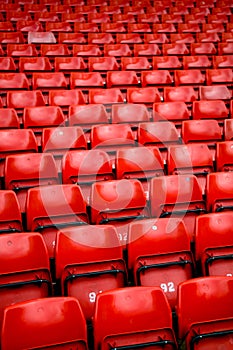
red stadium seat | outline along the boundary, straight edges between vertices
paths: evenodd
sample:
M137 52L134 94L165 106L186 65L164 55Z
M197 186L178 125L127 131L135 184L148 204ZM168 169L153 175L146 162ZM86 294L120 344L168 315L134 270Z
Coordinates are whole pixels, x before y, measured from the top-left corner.
M201 30L199 24L202 20L198 19L195 15L195 20L193 21L186 21L186 23L179 23L178 26L178 32L181 33L197 33L201 32Z
M108 344L114 344L115 348L124 347L139 347L144 349L150 346L160 347L166 349L177 349L175 337L172 328L172 320L171 311L167 300L161 289L156 287L135 287L131 288L123 288L107 292L97 295L95 312L93 320L94 330L94 350L98 349L102 350L107 348ZM133 316L134 322L130 322ZM108 322L111 317L112 322ZM157 317L153 317L156 313Z
M85 104L85 98L81 90L75 89L73 90L50 90L49 93L49 105L52 106L58 106L62 108L62 109L67 108L72 105Z
M38 56L38 54L36 48L33 44L8 44L7 47L7 56L15 57L32 56Z
M15 90L20 89L29 90L29 82L25 74L23 73L0 73L0 88L1 92L3 89L5 92L9 90Z
M233 55L228 55L224 56L214 56L213 59L213 66L215 69L224 68L233 68Z
M231 90L228 89L227 86L221 85L215 85L213 86L201 86L199 87L199 91L200 99L203 100L215 100L219 99L224 100L230 100L232 96Z
M168 33L176 33L176 29L174 24L172 23L156 23L154 24L153 25L153 32L156 33L163 33L167 34Z
M173 82L173 78L168 70L154 70L152 71L143 71L141 74L141 83L142 87L151 86L155 85L154 86L171 85Z
M170 34L170 37L171 43L184 44L190 44L195 42L195 38L193 34L191 33L180 33L176 34Z
M65 126L65 117L60 107L56 106L44 106L40 107L24 107L23 122L24 128L33 130L34 133L37 139L38 146L42 145L41 144L41 137L43 129L44 128L52 127Z
M177 288L180 283L192 278L194 267L194 263L190 247L190 240L185 227L182 221L173 218L169 219L150 219L132 223L129 227L128 260L128 268L133 274L134 284L144 286L156 286L161 288L164 292L169 302L172 309L174 310L176 305L177 292Z
M32 299L48 297L52 291L52 286L49 268L49 259L45 244L40 234L36 233L24 233L3 234L0 235L0 261L1 265L0 272L0 294L1 298L0 317L0 324L2 329L4 309L13 304Z
M16 66L13 58L11 57L0 57L0 71L6 72L6 71L10 72L11 71L16 71Z
M227 69L218 69L206 70L206 81L207 85L218 84L230 85L231 87L233 80L233 76L232 69Z
M163 44L163 55L165 56L172 55L181 56L189 54L189 50L186 44L184 43L169 43L167 44Z
M87 349L87 333L85 321L82 310L77 300L77 299L69 297L55 297L51 298L36 299L26 302L16 304L9 307L5 310L3 324L2 349L17 350L24 348L55 348L60 346L62 344L63 349L68 349L73 346L85 350ZM79 326L74 327L74 323ZM29 332L30 337L27 336Z
M161 97L160 93L158 89L154 87L148 87L144 88L128 88L127 91L127 102L130 103L140 103L152 105L154 102L158 102L161 101Z
M63 88L63 89L67 87L67 83L64 74L60 72L49 72L45 74L40 72L36 73L33 73L32 78L32 86L33 90L39 89L44 90Z
M75 22L74 25L74 32L77 33L98 33L99 31L98 25L95 23L85 23Z
M5 188L10 190L14 190L17 196L20 206L21 212L24 213L25 211L25 205L27 193L30 188L40 186L53 185L59 183L58 175L55 162L51 154L28 153L26 154L10 155L6 158L5 165Z
M48 58L46 57L20 57L19 60L19 70L20 72L29 73L33 73L37 71L52 71L52 66Z
M172 144L179 144L180 142L178 130L176 128L173 123L167 122L151 122L149 123L140 123L138 127L138 133L137 140L139 145L147 147L154 146L158 147L162 153L164 161L167 157L167 147Z
M193 89L195 88L191 86L181 86L177 87L165 87L164 90L164 101L167 102L176 102L181 101L188 103L190 103L196 100L197 100L198 96L197 92Z
M100 49L98 45L94 44L87 44L89 45L81 44L74 44L73 47L73 56L79 56L83 57L83 58L87 56L87 57L94 56L100 56L102 55L102 51Z
M151 68L151 65L148 60L147 57L122 57L121 62L121 66L122 70L132 70L136 71L147 70Z
M61 32L72 32L72 28L70 24L71 23L66 22L62 22L46 21L46 23L45 28L47 32L54 32L52 33ZM51 11L50 13L52 13Z
M153 43L149 43L147 44L135 44L134 47L134 56L147 56L152 57L156 55L160 55L161 54L161 50L159 48L158 44Z
M182 63L181 62L177 56L154 56L153 59L153 68L154 70L159 69L166 69L171 70L178 69L182 67Z
M89 88L98 87L96 88L104 87L105 83L103 78L99 72L71 72L70 77L70 87L71 89L80 88L85 89Z
M145 33L144 36L144 41L145 43L149 43L162 44L167 43L170 41L165 33Z
M9 234L22 232L23 230L21 214L19 204L16 195L13 191L9 190L0 190L1 207L0 214L0 239L2 236L2 234ZM4 268L3 264L0 268Z
M193 119L214 119L218 121L218 122L222 122L225 120L224 119L228 118L229 112L223 100L214 100L208 101L202 100L200 101L194 101L193 104L192 113Z
M98 71L103 72L101 71L106 71L115 70L113 71L119 70L119 65L117 62L115 57L90 57L88 60L88 69L90 72L94 71Z
M9 129L18 129L20 128L20 124L19 119L17 115L16 110L12 108L0 108L0 130Z
M88 205L90 202L90 192L92 184L96 182L103 181L113 180L114 176L110 159L107 153L101 150L84 150L68 151L64 156L62 162L62 182L65 184L78 184L82 191L85 200Z
M156 176L160 176L164 175L164 165L162 157L157 147L145 148L147 147L141 147L137 148L133 148L121 149L117 151L116 156L115 163L116 179L136 179L140 180L143 186L147 199L149 199L149 187L151 179Z
M191 69L193 70L181 70L175 71L175 84L176 86L185 85L190 85L194 86L199 85L203 85L205 82L205 76L200 70L196 69Z
M56 43L56 39L53 33L51 32L29 32L28 35L28 42L29 44L33 43L34 44L49 44Z
M10 31L14 31L14 27L11 21L2 21L2 17L1 19L0 26L0 31L6 32L8 31L12 32Z
M68 73L72 71L73 72L78 71L82 71L86 70L87 66L84 61L82 57L55 57L54 62L55 71L59 72L60 71L64 73Z
M233 140L233 120L231 119L225 119L224 124L224 138L227 142L229 140Z
M211 151L212 151L213 159L215 159L215 154L216 142L221 141L222 138L220 126L218 124L217 120L209 119L207 120L198 120L184 121L182 125L182 138L185 144L186 143L194 143L192 142L206 143Z
M92 225L77 228L61 230L58 234L56 248L56 278L61 281L62 295L75 297L79 301L87 321L91 320L93 316L95 307L95 301L97 294L116 288L123 288L127 279L125 263L122 256L122 250L117 235L117 233L113 226L108 225L104 226Z
M159 23L159 18L157 14L156 13L152 14L148 13L143 13L145 14L139 14L137 17L138 23L144 23L148 24L153 23Z
M202 32L209 33L220 33L225 32L225 29L223 23L203 23L202 26Z
M203 33L197 33L196 38L197 42L200 43L218 43L220 40L219 34L214 32L205 32Z
M131 52L130 48L128 44L105 44L104 47L104 55L107 56L121 57L124 56L131 56L132 54L132 50Z
M63 157L69 150L80 149L87 149L87 144L85 136L83 131L80 126L73 126L69 127L46 128L44 130L43 128L41 145L42 147L42 152L51 153L56 161L57 167L59 174L61 171L61 161Z
M55 12L45 11L47 12L36 12L34 15L34 20L37 20L44 23L49 22L53 23L54 22L59 22L59 17L57 13Z
M231 141L227 141L223 142L220 142L216 144L216 171L224 171L228 172L229 171L233 171L233 142Z
M41 56L44 56L52 58L54 57L61 56L69 56L70 54L69 50L68 49L67 45L63 44L59 43L61 44L42 44L41 47Z
M86 41L85 37L83 33L64 33L59 32L58 37L58 41L59 43L68 44L82 44L86 43ZM76 14L72 14L76 16L78 15Z
M186 102L178 101L176 102L162 102L154 103L153 106L153 120L156 121L170 121L175 123L176 127L180 127L182 123L183 120L189 120L190 118L190 113L185 103Z
M131 33L117 33L116 36L116 43L127 44L134 44L139 43L137 44L143 43L143 41L139 33L133 33L129 32Z
M118 123L125 123L130 124L131 128L135 128L137 127L138 123L145 122L149 122L150 120L150 116L148 111L145 105L141 104L131 104L127 103L129 104L117 104L112 106L112 120L111 120L113 124Z
M203 55L195 56L184 56L183 59L183 66L185 70L190 69L195 69L195 68L199 69L203 69L210 68L212 64L208 57L209 56Z
M89 103L94 104L107 104L120 103L124 102L124 97L120 89L116 88L112 88L110 89L90 89L89 92Z
M103 45L104 44L113 44L115 43L115 39L113 38L112 34L108 33L88 33L88 43L91 44Z
M11 43L18 44L24 44L25 42L25 40L23 34L20 32L0 32L0 44L7 44ZM28 42L29 44L31 43L29 42Z
M223 347L226 349L230 349L232 345L232 302L231 304L232 297L233 277L217 276L219 277L203 277L186 281L179 285L178 290L178 305L177 309L178 319L179 337L185 344L187 350L195 348L199 349L204 346L209 349L219 347Z
M135 16L132 14L126 13L122 14L123 13L119 14L113 14L113 22L119 23L122 24L135 23Z
M38 187L29 189L26 204L27 230L41 233L47 246L50 258L54 258L55 254L55 247L56 235L58 231L66 227L74 227L87 224L89 220L86 211L86 204L84 201L82 193L80 189L77 185L71 185L68 184L64 185L58 185ZM36 206L32 204L36 202Z
M196 222L195 243L195 251L196 261L201 262L202 275L218 276L216 275L232 276L233 270L233 260L232 256L233 246L233 242L232 227L231 223L233 218L233 212L225 212L221 213L214 213L203 215L197 218Z
M121 33L126 32L126 30L124 24L123 24L119 22L113 22L109 23L103 23L101 24L101 28L102 32L111 33Z
M11 108L15 108L17 110L21 110L27 107L45 106L45 101L41 91L9 91L7 94L7 107Z
M218 172L207 175L206 199L207 209L210 212L220 212L230 210L232 210L233 206L232 190L233 188L233 172Z
M117 87L122 89L127 87L130 86L138 86L139 84L139 79L135 71L119 71L121 72L114 71L110 71L108 72L107 73L107 78L106 80L107 84L107 88Z
M179 174L179 176L175 175L171 175L152 178L150 188L150 197L151 215L154 217L166 218L170 217L179 218L183 220L191 241L194 240L195 221L196 217L206 212L205 203L202 197L202 191L197 179L194 175Z
M212 155L206 144L186 144L188 145L170 146L168 150L168 159L167 163L168 171L168 175L172 175L174 174L178 175L183 174L194 174L197 178L203 194L205 194L206 182L206 178L209 173L214 171L214 167L213 162Z
M215 55L217 52L216 48L214 44L215 43L209 42L203 42L201 43L192 43L191 46L191 54L194 55Z
M9 155L13 155L23 153L27 153L38 152L37 142L32 130L18 129L9 129L5 130L1 130L0 133L1 136L0 139L0 176L2 179L4 176L4 170L5 158Z
M149 217L149 212L146 206L146 195L144 192L142 184L139 180L129 179L123 179L121 180L117 180L97 182L93 183L91 190L90 200L91 214L91 223L101 225L112 224L116 227L120 242L124 246L126 245L128 238L128 227L129 223L135 220L144 219Z

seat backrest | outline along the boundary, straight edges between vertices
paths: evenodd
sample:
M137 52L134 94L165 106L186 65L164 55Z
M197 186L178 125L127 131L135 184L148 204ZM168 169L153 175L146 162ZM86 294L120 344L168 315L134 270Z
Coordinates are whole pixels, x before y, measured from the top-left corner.
M228 110L224 101L220 100L216 100L206 101L202 100L200 101L194 101L193 104L192 113L193 119L214 119L218 121L221 120L228 118L229 111Z
M12 108L21 109L27 107L45 106L45 101L41 91L9 91L7 94L7 106Z
M167 122L152 122L148 123L140 123L138 127L138 137L137 137L139 145L150 146L155 145L159 147L167 147L164 145L172 144L176 143L175 144L179 143L179 136L178 131L173 123Z
M218 124L217 120L210 119L208 120L194 120L184 121L182 124L182 138L185 143L194 142L202 142L221 141L222 138L220 126Z
M195 240L195 257L197 261L200 261L203 255L207 249L210 249L226 247L233 247L233 226L232 228L233 212L229 212L215 213L211 213L202 215L196 219Z
M37 299L30 301L16 304L11 306L6 309L4 314L2 338L1 346L3 350L19 350L25 348L55 348L61 344L67 349L74 345L79 347L84 350L87 349L87 341L85 320L80 306L77 299L69 297L55 297L51 298Z
M141 104L131 104L127 103L129 104L121 104L113 105L112 108L112 123L129 123L134 125L135 123L148 122L150 121L150 116L148 111L145 105Z
M120 103L124 102L124 97L120 89L116 88L111 88L113 89L90 89L89 92L89 103L94 104L107 104Z
M65 117L60 107L56 106L44 106L40 107L25 107L23 117L24 128L37 129L45 127L54 126L52 127L60 126L64 126L65 122Z
M0 200L1 204L0 215L0 233L9 233L20 232L23 230L22 223L20 208L16 195L13 191L9 190L0 190Z
M149 336L149 340L145 340L145 332L150 332L152 333L159 329L162 335L164 327L171 330L172 326L171 313L167 300L161 289L154 287L133 287L131 288L127 288L119 289L103 293L97 296L95 313L93 321L94 327L94 346L95 350L100 349L105 349L104 345L104 341L113 341L119 339L117 343L124 344L146 343L152 339ZM127 337L131 337L132 337L127 342ZM109 322L109 317L111 318L112 322Z
M73 126L76 125L82 126L83 129L87 129L91 128L92 125L103 124L109 123L109 118L106 110L103 104L89 104L87 105L72 105L69 107L69 111L68 116L69 125Z
M216 144L216 171L232 171L233 169L233 141L226 141L224 142L220 142Z
M207 175L206 198L207 210L210 212L219 212L225 210L233 210L233 197L232 193L233 189L233 172L218 172L212 173Z
M198 324L201 329L201 324L211 321L220 321L228 318L232 319L233 307L232 299L233 287L233 277L220 276L216 277L202 277L189 280L180 284L178 288L178 303L177 310L178 318L179 338L182 339L186 336L192 326Z

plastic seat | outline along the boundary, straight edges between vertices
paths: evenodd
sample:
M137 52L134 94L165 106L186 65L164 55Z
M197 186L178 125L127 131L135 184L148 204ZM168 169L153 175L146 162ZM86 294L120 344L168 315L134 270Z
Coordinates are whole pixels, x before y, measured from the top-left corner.
M224 122L224 138L226 141L233 140L233 120L231 119L226 119Z
M120 180L121 179L138 179L142 183L144 191L146 195L147 199L149 199L149 189L151 178L164 175L164 165L162 157L157 147L145 148L147 147L140 147L138 148L133 148L121 149L117 151L116 156L115 162L116 178Z
M107 104L120 103L124 102L124 97L120 89L116 88L112 88L110 89L90 89L89 92L89 103L92 104Z
M0 167L0 177L3 178L4 176L4 170L5 160L8 155L13 155L23 153L27 153L38 152L37 142L33 133L31 130L19 129L9 129L5 130L1 130L0 133L1 137L0 140L0 152L1 156Z
M123 288L107 292L97 295L95 312L93 320L94 328L94 350L98 349L102 350L107 349L108 344L115 344L116 348L123 347L138 347L145 349L149 346L160 347L166 349L177 349L176 342L172 328L172 320L171 311L167 300L162 290L156 287L135 287L131 288ZM135 320L131 324L132 315ZM109 322L109 317L111 317L112 323ZM153 317L156 313L157 317ZM145 304L145 297L147 301Z
M47 10L46 6L43 4L27 3L25 3L24 6L24 11L29 13L33 14L37 12L39 13L44 12L48 11Z
M41 47L41 56L49 57L54 58L52 57L63 56L69 56L70 53L67 47L67 45L63 44L42 44Z
M118 123L125 123L129 124L132 128L136 128L138 124L138 123L145 122L149 122L150 120L150 116L148 111L145 105L141 104L131 104L127 103L129 104L121 104L113 105L112 108L112 118L111 120L113 124Z
M165 69L172 70L182 68L182 64L177 56L154 56L153 59L153 68L154 70L159 69Z
M159 87L157 86L167 85L171 85L173 82L173 78L168 70L155 70L151 71L142 71L141 74L141 83L142 87L153 86L153 85Z
M100 12L103 13L110 15L117 14L121 13L120 7L116 5L108 6L110 5L106 6L108 5L104 6L101 6L100 8Z
M196 217L206 212L205 202L202 197L202 191L197 179L194 175L180 174L179 176L175 175L164 176L153 178L150 185L150 202L151 214L153 217L164 218L178 218L184 222L191 241L192 243L194 240L194 233Z
M86 43L86 39L83 33L65 33L67 32L61 33L61 31L58 35L58 41L59 43L68 44L82 44Z
M144 36L144 43L149 43L162 44L167 43L170 41L165 33L145 33Z
M1 264L0 273L0 293L1 297L0 318L0 324L2 329L4 309L13 304L33 299L48 297L52 291L52 286L49 268L49 259L45 244L40 234L36 233L24 233L3 234L0 235L0 260Z
M184 43L169 43L167 44L163 44L163 54L164 56L171 55L179 55L181 56L189 54L189 50L186 44Z
M63 110L66 109L68 110L69 106L73 105L84 104L85 104L85 99L83 94L81 90L75 89L73 90L50 90L49 93L49 105L52 106L58 106L62 108Z
M33 56L37 56L38 54L36 49L34 45L32 44L8 44L7 47L7 56L14 57Z
M32 20L31 15L29 13L22 11L9 11L11 10L7 11L6 15L6 19L7 21L16 22L19 20Z
M22 72L28 73L32 73L36 71L52 71L52 66L48 58L46 57L20 57L19 60L19 71Z
M21 110L27 107L45 106L45 101L41 91L8 91L7 94L7 107L11 108L15 108L17 110L21 109Z
M185 85L190 85L194 86L199 85L203 85L205 82L205 76L206 75L202 74L201 70L195 69L191 69L193 70L183 70L175 71L174 76L175 74L175 82L176 86Z
M211 68L212 64L208 57L209 56L203 55L195 56L184 56L183 59L183 66L185 70L190 69L196 69L194 68L202 69Z
M76 185L65 184L67 185L58 185L38 187L29 189L26 204L27 230L41 233L46 244L50 258L55 258L55 244L57 232L67 227L74 227L87 224L89 220L86 210L86 205L80 188ZM36 206L32 204L36 202Z
M36 12L34 15L34 20L38 20L38 21L46 23L47 22L59 22L60 20L58 14L55 12L45 11L47 12L41 12L41 13Z
M179 338L184 342L187 350L194 348L199 349L203 348L204 345L209 349L219 347L223 347L227 350L232 347L232 321L231 317L233 313L231 299L232 301L232 295L233 277L217 276L215 277L202 277L184 282L178 286L178 305L177 310L178 316Z
M153 87L147 87L145 88L128 88L127 91L127 102L130 103L140 103L152 105L155 102L161 101L161 97L160 93L158 89Z
M132 14L126 13L124 13L119 14L114 14L113 17L113 22L124 24L133 23L137 22L135 20L135 16Z
M69 150L80 149L87 149L87 144L85 136L83 131L80 126L70 126L72 127L59 128L61 127L53 128L47 128L43 129L42 136L41 144L42 148L42 152L51 153L56 161L58 172L61 173L61 162L63 157Z
M184 44L190 44L195 42L195 38L193 34L191 33L180 33L176 34L170 34L170 37L171 43Z
M102 55L102 51L100 49L98 45L90 44L86 45L78 44L74 44L73 47L73 56L89 57L92 56L100 56Z
M140 14L137 16L138 24L140 23L144 24L159 23L159 18L157 14L156 13L152 14L148 13L143 13L145 14Z
M135 44L134 47L134 56L147 56L152 57L155 55L159 55L161 54L161 50L159 48L158 44L150 43L146 44Z
M190 86L180 86L178 87L165 87L164 90L164 101L167 102L175 102L182 101L188 103L190 103L194 101L198 98L198 94L194 89L194 87Z
M217 51L215 47L214 43L210 42L211 43L206 42L204 43L192 43L191 46L191 54L194 55L214 55L218 52Z
M22 232L23 230L21 214L19 204L16 196L14 192L10 190L0 190L1 207L0 214L0 240L3 234L10 234ZM2 270L3 269L10 265L5 264L7 265L1 265ZM1 256L3 259L3 254ZM7 253L7 250L4 252Z
M197 33L196 37L197 43L203 43L201 44L210 43L216 43L220 42L220 37L218 33L212 32L207 32L202 33ZM205 47L208 48L208 46ZM211 49L211 46L210 47ZM213 49L214 51L214 48Z
M95 71L101 71L99 72L106 71L115 70L119 70L119 65L117 62L115 57L90 57L88 60L88 69L90 72Z
M64 13L70 13L72 10L70 6L66 4L50 4L49 8L50 12L57 12L57 13L62 15Z
M27 193L30 188L34 187L58 184L59 180L55 162L51 154L33 153L28 153L24 154L10 155L6 158L5 165L5 189L13 190L16 194L19 202L21 212L24 213L25 211L25 205Z
M74 25L74 32L77 33L98 33L99 31L98 25L95 23L85 23L75 22Z
M113 22L109 23L102 23L101 25L101 29L103 33L121 33L126 32L126 28L125 28L124 24L123 24L119 22Z
M233 176L233 172L217 172L208 175L207 178L206 196L207 210L210 212L220 212L230 210L232 210L233 206L232 194L233 180L232 182Z
M221 141L222 138L220 126L219 126L217 121L212 119L208 119L210 120L198 120L184 121L182 125L182 138L185 144L186 143L191 143L196 142L207 143L208 147L212 150L214 158L216 143L217 141Z
M224 101L220 100L214 100L208 101L202 100L200 101L194 101L193 104L192 113L193 119L214 119L218 121L218 123L222 122L223 124L224 119L228 118L229 112Z
M217 143L216 148L216 169L218 172L221 171L233 171L233 145L232 141L224 141L226 142L221 142Z
M60 72L67 73L77 71L84 71L87 67L82 57L55 57L54 62L55 71L57 72L62 71Z
M25 43L25 40L23 34L20 32L0 32L0 43L3 44L15 43L16 44Z
M16 70L16 66L13 58L11 57L0 57L0 71L7 72L12 72L10 71L15 72Z
M76 13L78 12L74 13L72 12L66 13L68 12L63 12L62 15L62 21L64 22L71 23L69 24L74 23L85 23L86 21L85 17L83 13Z
M105 83L103 79L103 78L99 72L71 72L70 77L70 87L71 89L80 88L85 89L91 87L89 88L98 87L96 88L104 87Z
M156 33L176 33L176 29L174 24L172 23L157 23L153 24L153 32Z
M18 129L20 128L20 124L19 119L15 110L16 109L10 108L0 108L0 130L9 129Z
M95 149L93 150L82 150L68 151L64 156L62 162L62 182L65 184L78 184L82 191L85 200L88 205L90 204L90 193L92 184L96 182L113 180L114 176L110 159L108 155L105 151Z
M128 26L128 32L131 33L150 33L151 31L151 29L149 23L129 23Z
M139 145L147 147L154 146L159 148L165 162L167 156L167 149L168 145L173 144L179 144L180 142L179 135L178 131L173 123L167 122L151 122L149 123L140 123L138 127L138 131L137 140Z
M89 13L88 16L88 23L106 23L110 22L110 18L108 14L104 13Z
M16 89L14 90L20 89L29 90L29 82L25 74L23 73L0 73L0 90L4 90L6 93L6 91Z
M141 183L139 180L131 179L123 179L121 180L117 180L97 182L93 183L90 196L91 218L91 223L101 225L112 224L116 227L119 239L122 246L125 247L128 240L128 227L129 223L135 220L142 220L149 217L149 212L146 206L146 196Z
M181 15L180 14L176 14L171 13L167 14L163 14L161 18L162 23L175 23L175 24L179 23L183 23L183 20Z
M127 279L125 263L122 256L122 250L120 246L116 231L113 226L108 225L104 226L95 225L63 230L58 233L56 248L56 271L57 277L60 281L62 289L62 295L74 297L78 299L87 321L91 320L93 316L95 307L95 301L97 294L116 288L123 288ZM74 273L74 269L78 272Z
M40 107L26 107L24 108L23 119L23 124L25 129L32 129L37 139L38 146L42 145L41 144L41 137L43 128L63 126L65 126L65 117L60 107L56 106L44 106Z
M77 300L77 299L69 297L55 297L49 298L37 299L13 305L7 308L4 314L3 326L2 349L17 350L24 348L42 348L46 349L59 347L61 343L64 350L66 350L73 346L74 346L83 350L87 350L87 344L86 325L82 310ZM74 322L78 327L73 327ZM30 337L28 337L28 332L30 333ZM38 332L40 336L38 338Z
M108 72L107 73L107 78L106 80L107 84L107 88L118 87L124 89L122 88L126 88L129 86L138 86L139 84L139 79L137 76L135 71L118 71L120 72L114 71L110 71Z
M12 23L9 21L1 21L0 24L0 31L6 32L8 31L12 32L10 31L14 31L14 27Z
M220 33L225 32L225 29L223 23L203 23L202 26L202 32L209 33Z
M130 48L128 44L105 44L104 47L104 55L107 56L121 57L124 56L131 56L132 54L132 50L131 52Z
M200 99L203 100L214 100L218 99L223 100L230 100L232 96L231 90L228 89L227 86L221 85L215 85L213 86L201 86L199 87L199 91Z
M128 260L128 268L133 274L134 284L142 286L156 286L162 289L166 296L173 311L176 305L177 291L177 286L181 283L193 277L194 263L190 247L190 240L183 222L173 218L163 219L150 219L132 223L129 227Z
M30 32L32 31L28 32L28 43L31 44L49 44L56 43L56 39L54 34L51 32Z
M66 22L54 22L46 21L46 23L45 28L47 32L51 32L55 33L62 32L71 32L73 31L71 26L70 23ZM52 13L51 11L50 13Z
M228 18L226 14L220 13L222 14L218 13L216 14L208 15L208 23L228 23Z
M39 89L46 90L52 89L63 88L63 89L67 87L67 83L64 74L61 72L49 72L45 74L40 72L36 73L33 73L32 78L32 86L33 90Z
M199 184L202 190L202 193L205 194L206 184L206 178L209 173L214 171L214 167L213 162L212 155L206 144L186 144L188 145L170 146L168 150L168 158L167 162L168 174L170 175L177 174L175 175L186 174L192 174L196 176Z
M153 121L170 121L174 123L175 123L176 127L180 129L183 120L189 120L190 118L190 113L185 102L179 101L175 102L158 102L153 104Z
M39 21L29 20L18 20L16 23L16 29L17 31L25 33L30 32L41 32L43 31L43 27L41 23Z
M214 56L213 59L213 66L215 69L224 68L233 68L233 55L228 55L224 56Z
M93 44L101 45L106 44L113 44L115 43L115 39L113 37L111 33L88 33L88 43Z
M116 43L127 44L138 44L143 43L143 41L139 33L133 33L129 32L131 33L117 33L116 36Z
M138 6L129 6L125 5L124 9L124 13L129 14L131 14L135 16L141 14L145 13L144 12L144 9L142 7Z
M233 212L224 212L222 213L211 213L197 218L195 238L196 242L196 248L195 252L196 260L201 263L202 274L206 276L216 276L220 275L225 276L232 276L233 267L232 252L233 248L232 231L232 227L231 223L233 218Z
M200 25L199 27L200 19L197 20L195 15L195 19L193 23L193 21L184 23L179 23L178 26L178 32L181 33L197 33L201 32Z

